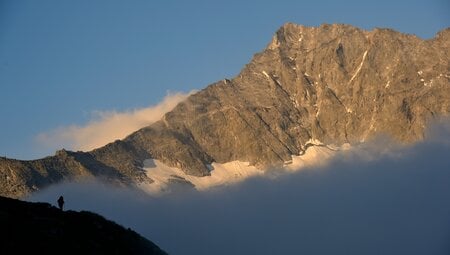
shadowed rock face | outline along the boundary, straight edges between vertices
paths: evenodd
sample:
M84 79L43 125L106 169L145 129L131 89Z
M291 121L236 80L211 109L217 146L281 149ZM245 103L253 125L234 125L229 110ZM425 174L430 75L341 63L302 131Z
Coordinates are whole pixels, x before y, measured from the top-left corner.
M110 183L120 185L127 185L136 181L143 182L150 181L140 167L140 160L141 155L123 142L118 141L107 146L109 155L105 156L106 151L78 152L74 152L63 150L57 151L55 155L41 159L26 161L4 158L0 158L0 195L17 198L22 197L34 191L36 191L53 183L81 180L93 177L101 178Z
M0 222L2 227L0 231L0 235L2 242L2 254L124 254L145 254L164 255L166 253L153 243L131 230L123 227L96 214L89 212L62 211L46 203L31 203L8 198L0 197Z
M41 175L45 184L86 174L109 177L123 183L131 183L137 180L151 182L141 170L143 159L148 158L158 159L168 165L178 167L188 174L198 176L209 175L207 165L213 162L223 163L235 160L247 161L260 167L280 164L291 159L291 155L301 155L312 141L338 145L345 143L353 144L363 142L378 134L387 134L402 142L411 142L422 139L428 121L438 115L447 115L450 111L450 29L443 30L430 40L423 40L413 35L407 35L388 29L363 30L347 25L323 25L319 27L307 27L287 23L277 31L271 42L263 52L256 54L250 63L246 65L238 76L230 80L219 81L192 95L169 112L159 121L132 134L122 141L117 141L88 153L75 153L74 163L78 162L82 167L67 166L64 162L61 170L55 169L56 175L62 175L53 180ZM12 166L11 159L2 159L11 166L5 169L5 163L0 163L3 183L9 173L21 174L23 169L32 174L34 167L47 158L32 162L14 161L16 165ZM13 184L24 193L29 192L30 177L25 182L20 178ZM10 188L2 188L2 194L11 196L17 194ZM42 167L40 171L44 172L50 168ZM57 155L50 160L60 160Z

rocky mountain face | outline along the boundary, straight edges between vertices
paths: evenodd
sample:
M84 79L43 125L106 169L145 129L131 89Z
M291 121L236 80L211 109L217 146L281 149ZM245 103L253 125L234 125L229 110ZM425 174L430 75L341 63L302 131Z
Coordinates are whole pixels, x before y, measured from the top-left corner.
M122 183L141 181L151 182L142 171L143 160L150 158L157 159L170 166L178 167L189 175L202 176L209 175L209 165L213 162L223 163L235 160L246 161L261 168L281 165L295 155L302 155L308 147L319 144L331 144L336 145L362 143L377 134L386 134L402 142L412 142L422 139L428 122L436 116L450 113L450 28L441 31L433 39L423 40L413 35L404 34L388 29L363 30L347 25L323 25L319 27L307 27L288 23L279 29L265 50L255 55L236 77L219 81L192 95L169 112L159 121L132 134L123 140L114 142L90 152L76 152L60 151L55 156L33 161L18 161L4 158L0 160L0 194L11 196L20 196L53 182L85 176L104 176Z
M144 254L163 255L167 254L156 245L133 231L125 228L96 214L89 212L62 211L46 203L31 203L3 197L0 197L0 223L2 227L0 231L0 241L2 254Z
M0 157L0 195L17 198L21 197L54 183L69 181L83 180L92 177L103 179L107 182L119 185L128 185L137 181L142 182L150 181L140 167L142 163L134 151L122 142L118 141L108 146L108 152L113 154L105 156L103 151L83 152L75 152L63 150L57 151L55 155L36 160L25 161L5 158L6 157Z

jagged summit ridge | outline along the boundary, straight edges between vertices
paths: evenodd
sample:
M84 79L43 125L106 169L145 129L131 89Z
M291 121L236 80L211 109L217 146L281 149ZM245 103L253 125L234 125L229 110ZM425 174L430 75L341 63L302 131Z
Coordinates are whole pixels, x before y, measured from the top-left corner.
M179 141L180 149L174 157L158 150L158 146L151 146L152 153L170 165L184 168L188 173L195 167L197 174L209 174L205 165L211 162L228 162L234 160L248 161L257 165L271 165L280 163L304 151L306 141L313 139L336 144L361 142L378 132L387 133L402 141L413 141L421 138L428 117L441 113L448 113L449 106L448 85L448 52L440 50L441 46L434 40L424 41L412 35L405 35L389 29L379 29L369 32L347 25L326 25L316 28L310 28L287 23L276 34L266 50L257 54L238 76L231 80L218 82L182 102L159 123L141 130L125 140L143 146L151 143L161 129L165 135L173 135ZM189 162L179 161L183 158L189 158ZM195 161L188 155L196 155Z
M69 162L59 155L41 160L26 162L3 159L0 164L4 183L2 194L20 194L28 192L33 185L38 188L53 182L87 173L94 176L105 175L122 183L151 182L142 170L144 159L155 159L171 167L177 167L188 175L199 176L209 175L209 164L237 161L247 162L260 168L271 166L281 166L295 155L303 154L312 141L340 146L345 143L355 144L366 141L377 134L387 134L402 142L412 142L423 138L428 121L437 115L447 115L450 111L450 57L449 28L439 32L434 39L423 40L413 35L403 34L390 29L377 29L367 31L348 25L323 25L319 27L308 27L287 23L278 30L265 50L255 55L236 77L217 82L192 95L169 112L159 121L135 132L123 140L114 142L90 152L82 153L69 152ZM45 176L57 176L50 179Z

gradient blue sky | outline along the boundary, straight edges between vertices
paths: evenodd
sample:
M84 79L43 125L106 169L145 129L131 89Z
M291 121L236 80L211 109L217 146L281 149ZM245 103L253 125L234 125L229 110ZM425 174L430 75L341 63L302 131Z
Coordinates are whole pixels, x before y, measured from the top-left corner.
M202 88L215 81L236 75L255 53L262 50L268 43L276 30L285 22L315 26L325 23L347 23L366 29L377 27L388 27L425 38L431 38L438 31L450 25L450 4L447 0L423 1L250 1L68 1L61 0L19 1L0 0L0 155L24 159L36 158L51 153L48 148L43 148L35 142L37 134L62 126L85 123L90 120L94 111L116 110L120 111L147 106L158 102L170 91L188 91Z

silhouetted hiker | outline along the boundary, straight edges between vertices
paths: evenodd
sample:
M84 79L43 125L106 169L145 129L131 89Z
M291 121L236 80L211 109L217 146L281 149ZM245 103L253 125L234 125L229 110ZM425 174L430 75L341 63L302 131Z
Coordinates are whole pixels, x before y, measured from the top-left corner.
M58 200L57 201L58 205L60 210L63 210L64 203L64 199L63 196L60 196Z

